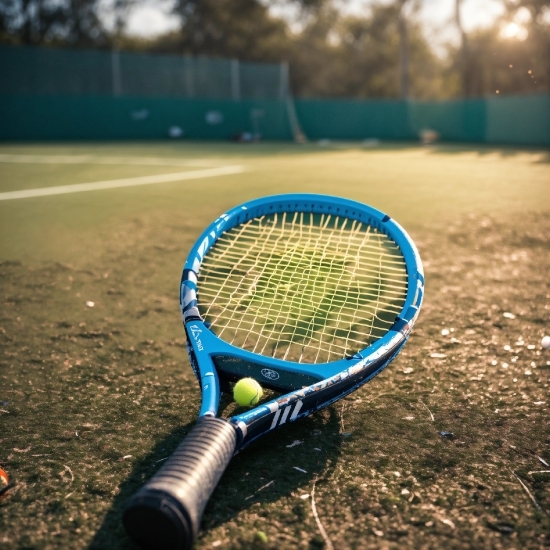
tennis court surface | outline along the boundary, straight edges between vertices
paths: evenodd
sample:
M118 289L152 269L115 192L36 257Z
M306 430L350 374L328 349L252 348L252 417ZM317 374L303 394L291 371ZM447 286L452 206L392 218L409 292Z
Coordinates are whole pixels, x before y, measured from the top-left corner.
M0 464L15 484L0 502L0 548L135 548L120 525L125 502L160 466L195 423L201 395L188 362L178 304L178 287L183 260L203 228L228 208L256 197L289 192L325 193L359 200L386 212L403 225L417 243L426 272L426 297L420 318L406 349L380 376L341 402L252 444L234 458L206 510L196 548L537 548L550 545L550 446L549 411L550 351L541 348L541 338L550 332L550 206L550 156L547 150L463 146L362 145L357 143L285 144L145 143L2 145L0 149Z

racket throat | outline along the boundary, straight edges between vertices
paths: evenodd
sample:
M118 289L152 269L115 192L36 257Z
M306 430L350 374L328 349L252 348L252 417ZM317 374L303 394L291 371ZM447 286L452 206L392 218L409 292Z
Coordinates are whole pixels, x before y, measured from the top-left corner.
M197 365L199 378L202 394L202 401L199 416L216 416L218 411L220 396L220 384L215 366L210 355L206 350L208 347L208 340L211 335L211 333L201 320L199 315L199 319L192 319L186 320L185 327L188 340L192 348Z

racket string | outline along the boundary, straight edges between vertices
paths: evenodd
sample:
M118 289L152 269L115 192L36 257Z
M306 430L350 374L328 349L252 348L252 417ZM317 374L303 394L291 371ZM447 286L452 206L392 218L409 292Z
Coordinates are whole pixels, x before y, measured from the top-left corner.
M226 306L223 307L222 311L217 318L214 318L210 321L213 326L222 314L227 312L232 313L235 311L230 309L231 300L232 296L238 292L241 285L246 282L245 277L242 277L233 291L230 296ZM232 240L231 245L237 247L237 243L241 243L245 240L242 236L247 224L244 224L238 227L243 228L236 237ZM237 268L242 261L247 258L247 254L243 255L241 251L237 258L237 262L231 269L230 274L238 271ZM262 248L264 250L270 240L260 235L259 235L256 242L262 242ZM222 334L224 329L228 327L231 323L226 323L222 328L218 336ZM210 304L219 304L222 300L217 299L213 299ZM219 286L217 298L224 288L223 284ZM269 233L269 228L267 225L263 227L264 232ZM219 277L215 279L215 284L219 283ZM258 254L256 263L261 256L262 255ZM254 266L246 271L246 273L250 272ZM229 277L224 282L230 281ZM208 315L210 309L208 309L206 315Z
M368 239L370 235L370 227L367 227L364 233L363 240L358 249L363 249L365 243ZM350 331L349 330L346 336L344 347L345 347L346 352L349 346ZM336 323L339 324L342 322L342 315L343 311L339 310L337 314L337 318ZM352 323L351 327L354 324L359 304L357 301L355 311L353 311ZM332 339L329 343L329 347L328 351L329 357L333 352L334 343ZM351 276L352 280L354 279L355 273L358 264L356 260ZM348 246L346 251L346 255L349 254L349 249L351 245L351 241L348 241ZM358 231L362 225L354 220L354 226L357 224ZM354 285L358 282L354 280Z
M288 343L290 343L295 339L297 326L295 323L293 326L293 332L288 339ZM309 232L307 241L305 245L307 247L312 239L312 230L311 219L310 221L309 228ZM298 306L301 312L304 310L303 304L304 294L300 294L300 300ZM314 276L317 274L312 271L314 270L308 270L308 277L305 284L307 287L312 275ZM291 309L288 307L286 314L286 321L290 320ZM311 321L305 329L306 334L309 334ZM275 327L278 327L279 313L274 322ZM311 319L314 319L316 315L318 310L314 309ZM286 294L284 298L288 298L288 292L290 289L287 285L286 290ZM279 332L277 342L280 342L280 338L283 332ZM323 216L321 219L321 226L323 226ZM302 226L303 224L303 212L302 215ZM297 248L294 250L298 250ZM286 324L283 326L287 326ZM323 255L324 257L324 250Z
M225 233L206 255L199 274L199 305L201 313L217 335L239 347L258 353L288 360L318 363L333 361L361 350L387 332L403 305L407 290L407 275L404 260L397 245L385 235L374 228L358 221L327 214L297 213L282 213L255 218Z

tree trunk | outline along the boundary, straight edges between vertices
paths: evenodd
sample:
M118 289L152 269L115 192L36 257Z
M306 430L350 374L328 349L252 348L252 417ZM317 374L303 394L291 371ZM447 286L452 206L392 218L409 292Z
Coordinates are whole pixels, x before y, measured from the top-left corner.
M455 21L460 34L460 44L459 67L460 75L461 79L462 93L464 97L471 97L471 92L472 84L469 73L469 64L468 41L467 36L463 28L460 11L460 7L462 0L455 0Z
M401 98L406 100L409 96L409 57L408 46L407 25L407 21L404 12L404 7L408 0L400 0L400 6L398 22L398 26L400 41L400 84Z

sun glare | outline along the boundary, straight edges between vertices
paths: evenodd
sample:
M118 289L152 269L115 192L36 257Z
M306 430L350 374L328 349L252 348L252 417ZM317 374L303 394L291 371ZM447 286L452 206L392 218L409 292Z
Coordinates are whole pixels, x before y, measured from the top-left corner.
M526 39L528 35L528 30L514 22L510 22L502 28L500 33L501 37L508 39L516 39L522 41Z

